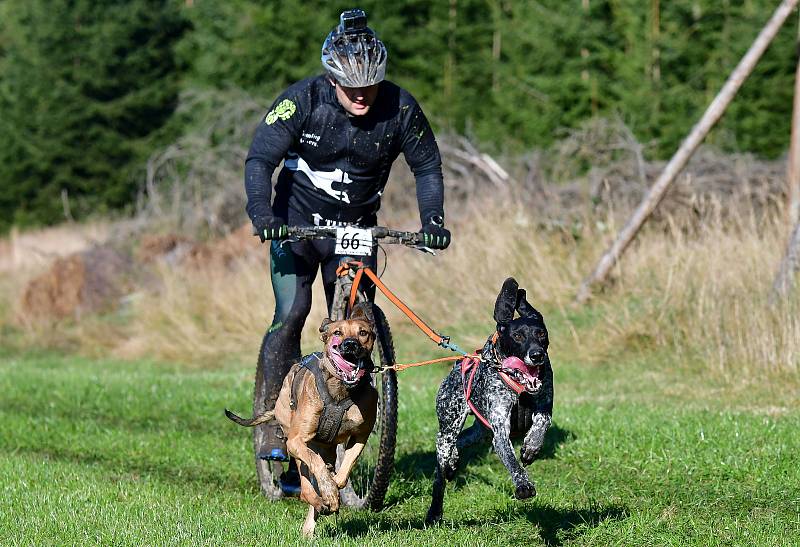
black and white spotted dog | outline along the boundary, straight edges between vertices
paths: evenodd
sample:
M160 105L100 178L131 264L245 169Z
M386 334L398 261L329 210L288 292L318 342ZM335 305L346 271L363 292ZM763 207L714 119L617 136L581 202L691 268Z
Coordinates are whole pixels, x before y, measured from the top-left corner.
M437 395L437 412L439 423L437 439L437 465L433 486L433 500L426 519L427 523L437 522L442 515L445 481L453 478L458 467L459 450L493 435L493 448L511 475L515 488L515 497L522 500L536 495L535 487L515 455L510 439L513 434L525 434L520 456L522 464L528 466L542 448L546 432L551 423L553 396L553 374L547 353L548 335L542 315L527 302L525 292L512 277L504 282L495 304L494 317L497 323L497 331L487 342L476 359L458 361L452 372L443 380ZM477 416L471 428L461 431L468 414ZM514 320L515 310L521 316Z

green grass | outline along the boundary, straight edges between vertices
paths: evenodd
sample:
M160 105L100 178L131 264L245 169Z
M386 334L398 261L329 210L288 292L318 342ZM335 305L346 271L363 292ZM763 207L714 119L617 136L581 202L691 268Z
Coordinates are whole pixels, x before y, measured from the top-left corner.
M554 422L543 457L529 467L539 495L526 503L513 500L511 480L497 458L485 448L468 453L469 465L448 488L442 525L424 528L433 471L436 424L432 401L445 367L429 367L401 372L399 447L386 510L376 514L349 510L321 519L316 542L321 545L515 545L794 545L800 536L800 418L795 392L773 386L714 384L686 370L670 368L668 356L627 354L617 362L590 365L560 360L555 347L556 399ZM271 545L303 543L298 531L307 508L296 500L268 503L256 490L249 433L223 417L223 407L247 412L252 386L252 365L226 366L219 370L188 370L160 363L108 361L30 353L0 355L0 544L207 545ZM400 359L425 353L424 343L402 336Z

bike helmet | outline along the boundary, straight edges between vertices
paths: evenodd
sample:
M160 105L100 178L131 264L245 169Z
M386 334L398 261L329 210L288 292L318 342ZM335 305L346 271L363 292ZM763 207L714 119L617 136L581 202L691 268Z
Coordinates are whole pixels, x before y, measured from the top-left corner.
M385 77L387 51L384 45L367 25L367 18L364 10L354 9L340 13L340 24L331 31L325 40L322 49L321 59L324 69L341 85L347 87L367 87L381 82Z

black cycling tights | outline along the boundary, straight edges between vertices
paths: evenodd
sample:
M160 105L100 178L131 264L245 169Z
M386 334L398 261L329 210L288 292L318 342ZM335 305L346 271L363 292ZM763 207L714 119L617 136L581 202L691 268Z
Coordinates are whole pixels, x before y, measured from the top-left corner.
M329 312L333 299L337 268L342 257L335 254L335 240L319 240L281 243L273 240L270 247L271 277L276 303L274 319L266 334L260 359L263 364L263 370L266 387L266 410L273 409L284 379L292 364L300 359L300 337L307 316L311 308L313 283L316 277L318 268L321 269L324 288ZM374 299L375 287L365 276L362 282L370 300ZM365 264L375 269L376 257L360 257Z

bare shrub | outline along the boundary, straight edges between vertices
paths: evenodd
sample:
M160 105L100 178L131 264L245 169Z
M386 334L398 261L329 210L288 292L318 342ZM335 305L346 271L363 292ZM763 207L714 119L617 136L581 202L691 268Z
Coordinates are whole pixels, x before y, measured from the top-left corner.
M148 160L144 188L139 203L139 219L150 229L176 231L183 233L220 235L238 227L245 221L242 168L253 131L262 114L263 106L242 91L230 90L226 92L191 90L182 95L177 115L191 115L195 128L171 145L155 154Z
M603 216L613 215L619 220L626 218L639 202L665 166L664 162L645 160L646 147L637 141L628 127L619 119L596 118L571 131L548 152L542 156L541 168L548 182L545 189L549 200L560 205L553 211L566 218L581 219L590 210ZM785 162L761 160L750 154L724 154L709 147L701 147L667 193L649 223L663 226L667 224L693 229L718 216L749 214L773 214L785 200Z
M181 261L191 250L194 246L194 243L186 237L172 233L164 234L144 234L141 238L136 253L136 259L144 263L149 263L161 260L171 264L175 264Z

